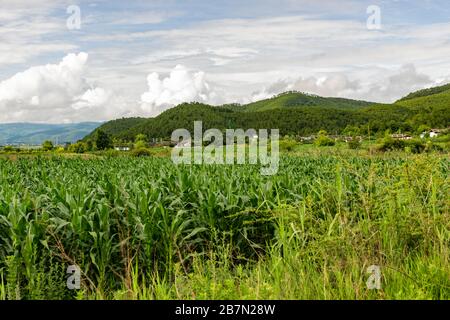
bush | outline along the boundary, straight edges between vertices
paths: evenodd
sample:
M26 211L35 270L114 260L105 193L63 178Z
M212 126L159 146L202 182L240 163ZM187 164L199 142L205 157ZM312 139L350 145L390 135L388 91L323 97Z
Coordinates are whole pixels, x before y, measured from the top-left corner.
M351 149L359 149L360 145L361 147L361 142L357 139L353 138L352 140L348 141L348 147Z
M132 156L139 157L145 157L152 156L152 155L151 151L147 148L139 148L135 149L131 152Z
M410 140L405 142L408 148L410 148L411 152L414 153L421 153L425 150L426 146L425 144L418 140Z
M432 142L433 141L428 141L425 146L425 152L430 152L435 151L440 152L444 151L444 148L441 146L437 144Z
M379 151L383 151L384 152L389 151L400 150L404 150L406 146L406 144L404 140L397 140L388 136L384 138L381 144L378 148Z
M44 142L42 146L43 151L50 151L54 149L54 146L52 142L48 140Z
M72 144L68 147L68 151L74 153L79 153L77 154L85 153L87 150L88 149L86 144L85 143L80 141L74 144Z
M335 141L324 135L318 135L320 136L316 139L315 144L318 146L333 146L335 145Z
M140 140L138 141L134 144L134 148L137 149L145 149L147 147L147 143L144 141Z
M398 150L409 152L412 153L421 153L425 150L426 146L422 141L418 140L400 140L394 139L390 137L385 137L382 143L378 148L379 151L384 151L382 152Z
M280 140L279 145L280 150L283 151L289 151L287 152L293 151L297 143L295 140L289 139L282 139L284 140Z

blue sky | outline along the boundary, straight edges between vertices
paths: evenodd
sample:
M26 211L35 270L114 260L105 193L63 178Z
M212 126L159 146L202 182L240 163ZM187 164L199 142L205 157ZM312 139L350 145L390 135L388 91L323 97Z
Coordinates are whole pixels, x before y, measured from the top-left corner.
M0 7L0 122L30 121L37 122L73 122L89 120L106 120L126 116L153 116L183 101L199 101L215 105L232 102L244 103L269 97L286 90L297 90L328 96L337 96L391 103L410 91L450 81L450 4L445 0L387 1L331 0L252 0L208 1L204 0L166 1L68 1L62 0L48 1L2 0ZM80 29L68 30L66 21L71 16L66 10L71 4L80 8ZM381 26L375 29L367 28L369 5L380 9Z

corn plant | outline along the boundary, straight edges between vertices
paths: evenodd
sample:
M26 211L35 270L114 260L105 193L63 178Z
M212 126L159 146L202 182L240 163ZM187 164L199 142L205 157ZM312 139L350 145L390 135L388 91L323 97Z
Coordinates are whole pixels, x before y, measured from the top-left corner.
M450 299L450 266L449 161L446 155L424 154L360 155L356 153L291 155L282 157L278 174L273 176L260 176L258 165L175 165L167 158L51 158L31 157L0 161L0 299L49 299L66 298L89 299L210 299L398 299L411 298ZM80 291L70 291L65 286L65 269L70 265L80 266L82 278ZM367 268L377 264L383 269L382 288L374 291L366 288Z

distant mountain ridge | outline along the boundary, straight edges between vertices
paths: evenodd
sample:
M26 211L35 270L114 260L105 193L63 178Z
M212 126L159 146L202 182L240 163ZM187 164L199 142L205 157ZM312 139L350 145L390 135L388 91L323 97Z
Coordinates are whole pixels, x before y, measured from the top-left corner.
M286 92L270 98L244 105L234 104L219 106L212 106L200 103L184 103L167 110L154 118L122 118L103 123L89 122L70 124L50 124L20 123L0 124L0 145L11 144L41 144L45 139L60 143L91 139L97 129L101 129L116 139L130 141L138 134L146 134L148 138L168 138L175 129L182 128L193 130L193 121L203 120L204 129L215 128L223 130L227 128L258 129L279 128L282 135L293 134L308 135L323 129L333 133L342 132L349 127L358 128L362 134L366 130L373 132L393 131L415 131L422 124L432 127L441 128L450 126L450 84L442 86L420 90L412 93L392 104L384 104L341 98L325 97L299 92Z
M414 99L433 95L445 92L450 92L450 83L441 86L433 87L420 90L411 93L397 101L398 102L409 100L413 100Z
M242 111L251 112L265 111L283 108L310 107L317 107L334 108L344 110L354 110L376 104L372 102L342 98L328 97L323 97L316 95L293 91L289 91L277 95L268 99L258 101L242 106Z
M392 104L383 104L342 98L324 97L298 92L288 92L266 99L245 105L231 104L216 107L200 103L184 103L167 110L153 118L125 118L107 122L99 128L118 140L132 141L137 134L145 134L149 138L168 138L175 129L184 128L193 131L193 121L203 120L203 129L216 128L220 130L242 128L265 129L278 128L281 135L309 135L323 129L335 134L356 129L360 134L383 133L387 130L394 132L415 132L421 124L433 127L450 127L450 85L416 91ZM95 131L84 138L87 140L92 138Z
M101 125L101 122L80 122L82 123L59 124L22 123L10 123L0 124L0 145L17 145L21 144L34 145L41 145L45 140L49 140L53 142L63 143L68 142L72 143L78 141Z

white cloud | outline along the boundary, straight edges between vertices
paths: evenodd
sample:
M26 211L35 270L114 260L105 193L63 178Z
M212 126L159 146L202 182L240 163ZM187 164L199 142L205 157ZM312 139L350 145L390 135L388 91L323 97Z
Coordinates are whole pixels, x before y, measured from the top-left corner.
M177 65L166 78L160 79L160 74L155 72L148 75L147 79L148 87L148 91L141 95L142 109L153 116L158 114L172 106L185 102L202 102L209 103L213 101L217 96L205 79L205 75L203 71L193 72L181 65Z
M403 65L414 64L418 74L435 79L448 79L450 44L448 37L449 24L405 25L384 25L382 31L371 31L366 29L364 5L360 19L334 19L319 15L309 15L271 16L241 19L237 18L200 21L175 28L159 28L103 35L96 34L88 35L85 40L122 41L133 48L136 57L129 57L129 49L121 49L122 60L131 59L134 69L127 67L127 72L134 73L139 80L142 70L156 70L161 74L179 63L194 69L202 70L208 74L208 81L215 83L215 91L219 87L225 90L226 96L222 98L227 102L251 100L253 92L258 92L259 97L270 96L271 92L264 92L260 88L268 87L279 79L288 79L287 89L300 90L328 96L338 96L388 102L399 99L405 92L437 82L414 78L412 88L399 88L399 84L392 83L392 89L383 89L390 76L400 72ZM107 55L104 62L109 64Z
M114 118L123 116L154 115L177 103L194 100L215 104L226 102L247 102L268 97L286 90L298 90L323 95L391 102L413 90L432 85L450 78L450 24L427 13L444 13L446 6L435 4L433 11L426 11L432 1L408 3L408 9L418 10L420 21L397 16L405 12L383 1L383 30L374 32L366 29L366 13L367 1L351 0L339 1L285 0L275 4L272 0L237 3L203 14L186 15L186 9L195 10L198 5L170 3L157 1L132 4L126 8L98 0L95 8L89 0L76 1L82 10L82 30L67 31L65 9L70 2L66 0L0 0L0 72L6 80L1 84L0 121L70 121ZM88 51L90 64L75 62L83 68L79 71L71 69L66 76L60 70L60 64L44 65L55 57L78 51ZM42 66L21 72L33 64ZM186 66L174 70L176 64ZM182 19L172 19L184 13Z
M4 122L19 121L57 121L60 117L76 119L100 118L106 105L112 97L111 93L104 89L98 87L92 88L85 77L88 54L82 52L78 54L67 54L60 63L32 67L15 75L8 79L0 82L0 121ZM94 113L84 114L85 109L97 109Z
M430 86L440 84L436 81L432 81L430 77L417 71L416 67L412 64L407 64L392 70L383 69L373 76L367 76L364 83L359 79L352 80L343 73L329 73L316 76L281 79L260 91L254 92L250 101L256 101L272 97L277 94L291 90L309 93L327 97L338 97L360 99L377 102L393 102L399 98L415 90Z
M85 108L91 108L105 105L111 97L111 93L102 88L96 88L87 90L86 92L79 97L78 101L72 104L73 109L78 110Z
M22 0L15 1L11 0L0 0L0 44L0 68L4 66L8 67L17 63L25 63L43 54L49 54L57 52L68 52L77 50L77 45L70 40L64 37L67 33L66 22L66 16L56 16L52 14L55 10L60 10L65 13L66 4L61 0L26 1Z
M386 72L386 76L382 81L378 81L371 84L366 92L364 92L363 96L374 101L382 102L385 101L393 101L413 91L438 84L437 81L433 81L430 77L417 71L415 65L411 64L407 64L393 72Z

